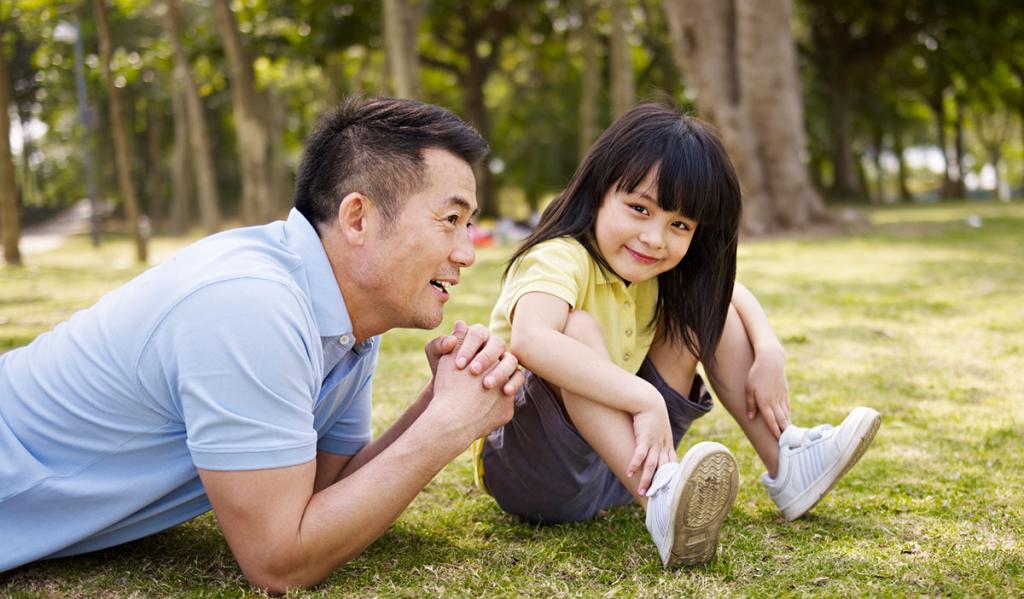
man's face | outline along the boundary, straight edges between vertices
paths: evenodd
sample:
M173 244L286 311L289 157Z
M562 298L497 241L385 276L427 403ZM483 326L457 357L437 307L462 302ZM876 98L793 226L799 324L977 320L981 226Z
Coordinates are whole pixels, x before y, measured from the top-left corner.
M394 327L433 329L442 323L444 303L449 299L450 287L459 282L461 268L471 266L476 259L468 228L471 218L477 210L475 179L471 167L464 160L444 150L428 149L423 153L424 161L423 185L421 189L405 199L396 220L384 233L378 218L365 248L364 285L372 289L379 314Z

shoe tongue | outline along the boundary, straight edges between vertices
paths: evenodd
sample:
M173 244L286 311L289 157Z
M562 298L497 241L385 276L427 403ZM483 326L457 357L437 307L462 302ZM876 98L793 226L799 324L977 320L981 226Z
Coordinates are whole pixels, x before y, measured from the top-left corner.
M808 429L790 424L782 433L779 439L779 446L796 446L800 445L807 430Z
M678 466L676 463L664 464L660 467L656 471L649 489L647 495L649 497L669 485Z

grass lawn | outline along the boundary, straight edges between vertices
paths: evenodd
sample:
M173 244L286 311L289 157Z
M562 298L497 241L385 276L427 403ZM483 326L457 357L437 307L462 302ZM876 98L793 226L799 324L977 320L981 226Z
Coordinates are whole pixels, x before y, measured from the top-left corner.
M763 467L721 406L693 426L683 446L707 439L722 442L736 454L741 470L741 491L723 530L719 558L704 568L663 572L638 508L622 508L586 524L541 527L524 524L505 514L473 487L469 456L465 453L438 475L393 528L364 553L313 590L293 592L293 596L487 596L852 595L1006 596L1024 592L1024 205L968 203L878 209L871 213L872 229L862 233L753 242L740 246L740 279L760 297L787 349L793 414L798 423L838 422L853 405L871 405L883 414L883 425L871 449L837 489L800 522L785 523L758 482ZM210 514L164 533L96 554L38 563L10 573L0 585L0 596L238 596L250 592ZM114 240L95 253L83 237L52 253L28 257L26 269L0 272L0 352L22 345L137 273L126 240ZM375 385L375 428L379 432L399 414L427 377L421 347L433 333L397 330L386 335ZM507 248L483 250L449 303L447 328L456 317L486 322ZM156 240L153 253L165 256L180 241ZM980 229L966 223L969 214L981 217Z

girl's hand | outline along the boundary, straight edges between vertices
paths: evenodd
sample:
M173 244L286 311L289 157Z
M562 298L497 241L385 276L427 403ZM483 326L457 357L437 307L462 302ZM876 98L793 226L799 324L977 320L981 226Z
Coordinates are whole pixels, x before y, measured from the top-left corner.
M655 473L660 464L676 461L675 449L667 412L663 398L658 394L657 403L633 416L633 421L636 449L627 469L627 476L631 478L640 470L638 495L645 496Z
M790 422L790 409L788 391L788 383L786 378L783 352L779 348L756 351L754 362L749 372L746 385L747 416L751 420L760 413L777 439Z

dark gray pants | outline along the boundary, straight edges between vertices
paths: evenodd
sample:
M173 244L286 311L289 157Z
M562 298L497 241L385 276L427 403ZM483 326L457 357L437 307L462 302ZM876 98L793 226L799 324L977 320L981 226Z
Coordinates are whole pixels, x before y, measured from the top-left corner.
M503 510L532 522L553 523L588 520L607 507L630 504L632 497L603 460L581 435L567 417L559 398L541 378L527 371L527 381L515 399L515 413L511 421L487 436L482 453L484 480L488 489ZM712 406L712 400L700 376L696 375L689 396L698 400L692 401L671 388L647 358L636 374L651 383L660 391L665 400L676 448L694 420L708 412Z

